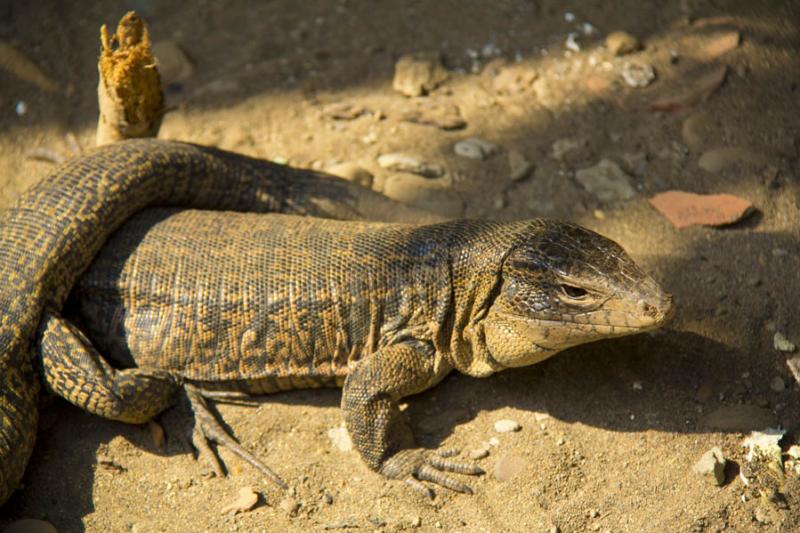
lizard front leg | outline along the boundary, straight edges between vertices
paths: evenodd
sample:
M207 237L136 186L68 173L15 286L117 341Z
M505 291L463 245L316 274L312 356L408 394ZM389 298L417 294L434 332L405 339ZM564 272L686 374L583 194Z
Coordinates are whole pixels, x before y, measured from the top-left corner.
M346 424L355 447L370 468L392 479L402 479L431 498L431 491L419 481L429 481L460 492L471 493L470 487L446 472L477 475L484 471L475 465L462 463L446 459L436 452L415 447L413 435L398 406L399 398L420 392L438 382L446 371L436 368L432 346L423 342L405 342L386 347L371 356L360 361L347 377L343 388L342 407Z

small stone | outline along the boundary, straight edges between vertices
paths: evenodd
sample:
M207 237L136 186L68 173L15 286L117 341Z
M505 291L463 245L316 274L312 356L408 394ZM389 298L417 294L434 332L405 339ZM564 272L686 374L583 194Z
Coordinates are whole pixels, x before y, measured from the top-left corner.
M299 502L290 496L285 496L280 502L278 506L283 512L290 516L295 516L300 508L301 506Z
M615 163L607 159L603 159L594 166L577 170L575 176L578 182L590 193L594 195L603 203L609 203L632 198L637 195L630 182L630 177Z
M551 525L548 530L548 533L561 533L561 532L560 528L556 525Z
M643 390L643 386L641 382L639 381L634 381L632 387L634 391L641 391Z
M437 87L449 77L448 71L442 66L439 53L427 54L405 55L396 62L393 83L393 89L407 96L420 96L426 94Z
M328 437L335 448L343 452L348 452L352 451L353 447L352 441L346 428L342 427L328 429Z
M187 80L194 74L194 66L184 51L175 41L169 40L153 42L152 51L156 59L156 64L159 72L166 85L173 83L179 83Z
M410 526L413 528L417 528L421 526L421 518L418 516L413 516L409 521Z
M687 146L693 150L702 150L707 144L709 139L713 139L714 131L713 124L709 116L704 113L696 113L689 116L684 120L681 130L682 137Z
M529 175L534 165L529 161L526 158L521 152L512 149L509 150L507 155L509 167L509 179L512 181L520 181Z
M795 445L790 446L786 453L788 455L794 459L796 459L800 460L800 445L795 444Z
M443 104L428 102L423 103L415 109L406 111L401 115L401 119L405 121L424 125L433 126L445 130L450 130L461 129L466 126L466 122L462 116L459 107L454 104Z
M22 100L19 100L15 105L15 113L19 116L23 116L27 113L28 109L28 106L26 102Z
M574 150L576 150L584 146L586 143L575 139L566 138L562 139L559 139L553 142L551 150L551 154L554 159L561 160L565 158L566 154Z
M222 508L220 512L226 514L231 512L236 513L250 511L258 502L259 498L259 494L249 487L242 487L234 501Z
M782 333L778 331L776 331L773 338L773 344L776 351L792 353L796 350L797 346Z
M473 137L457 142L454 146L454 150L456 154L462 157L479 160L484 160L492 156L498 149L496 145L486 140L477 137Z
M635 36L623 31L614 31L606 37L606 47L612 55L619 56L631 53L637 51L641 46L639 41Z
M492 82L494 90L500 93L513 94L523 93L532 89L534 81L537 79L538 75L531 65L523 63L518 63L502 67L494 77Z
M625 83L631 87L637 88L646 87L655 80L656 75L655 70L652 65L639 62L628 62L623 67L621 74Z
M485 448L479 448L473 450L469 452L469 458L475 460L483 459L489 455L489 450Z
M412 155L403 153L390 153L381 155L377 159L378 164L383 168L399 172L407 172L423 176L429 178L436 178L444 175L444 169L440 164L426 162Z
M375 177L368 171L362 167L354 163L345 162L337 164L327 169L327 172L331 174L356 183L366 188L371 188Z
M383 192L386 196L404 203L441 214L449 218L457 218L463 214L464 204L460 196L456 193L445 189L440 180L433 180L409 174L396 174L388 177L384 185Z
M500 440L496 437L491 437L489 440L489 444L493 447L499 446L500 444Z
M368 112L367 109L362 105L351 102L336 102L325 105L322 109L322 115L326 118L336 120L353 120Z
M510 454L499 458L495 465L493 472L494 478L502 482L508 481L524 469L527 465L527 461L523 458L519 456Z
M712 173L717 173L731 166L746 164L759 165L767 162L767 157L746 147L722 147L709 150L703 153L698 160L698 166L702 169Z
M591 509L588 514L590 518L597 518L600 514L598 510L596 509Z
M670 87L663 97L659 98L651 104L650 109L654 111L678 111L694 105L709 98L723 83L727 74L727 65L717 65L681 79L674 87Z
M783 379L779 376L775 376L770 382L770 389L775 392L779 393L784 391L786 387L785 388L785 383Z
M718 447L714 447L706 452L701 458L693 467L694 472L703 476L706 476L709 481L717 486L721 486L725 480L725 468L727 461L724 457L722 450Z
M494 427L495 431L499 433L506 433L519 431L521 429L521 425L517 421L510 419L502 419L495 422Z
M741 404L743 405L725 406L720 408L703 417L700 422L703 427L715 430L745 432L767 428L776 426L777 422L774 415L770 410L753 405Z

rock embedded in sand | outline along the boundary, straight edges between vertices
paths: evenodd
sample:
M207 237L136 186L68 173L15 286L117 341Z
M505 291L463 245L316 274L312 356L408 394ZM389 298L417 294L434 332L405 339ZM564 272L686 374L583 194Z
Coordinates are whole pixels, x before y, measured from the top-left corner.
M424 161L414 155L398 152L379 155L377 161L380 166L386 169L399 172L407 172L430 178L434 178L441 177L444 173L444 169L441 165Z
M478 160L484 160L492 156L498 151L498 147L494 144L484 139L476 137L472 137L458 142L454 146L454 152L458 155L462 157Z
M506 433L519 431L521 429L521 425L517 421L510 419L502 419L495 422L494 427L495 431L499 433Z
M606 37L606 47L613 56L620 56L634 52L640 49L641 45L639 41L635 36L623 31L614 31Z
M781 332L775 332L773 339L773 346L776 351L786 352L790 353L796 351L796 345L790 340Z
M649 85L655 80L656 76L655 70L652 65L645 63L632 61L625 64L622 69L621 75L626 84L631 87L638 88L645 87Z
M522 457L511 454L500 457L495 465L493 472L494 478L502 482L510 480L527 466L527 461Z
M396 62L393 83L393 88L402 94L412 97L425 95L447 80L449 74L442 64L438 53L423 53L403 56Z
M374 181L374 177L369 171L354 163L348 162L344 162L335 165L327 169L327 172L331 174L356 183L366 188L371 188Z
M512 181L519 181L527 177L533 168L533 164L526 158L524 154L517 150L513 149L508 151L507 157L509 166L509 179Z
M712 483L720 487L725 482L725 468L727 461L724 457L722 450L718 447L714 447L706 452L697 463L693 466L693 471L707 478Z
M613 161L607 159L603 159L594 166L575 171L575 178L587 191L595 196L603 203L611 203L636 197L636 192L630 182L630 176L626 173Z

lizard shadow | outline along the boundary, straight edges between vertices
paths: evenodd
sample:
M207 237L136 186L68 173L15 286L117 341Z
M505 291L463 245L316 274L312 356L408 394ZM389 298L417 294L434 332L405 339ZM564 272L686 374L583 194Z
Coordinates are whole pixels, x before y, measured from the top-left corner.
M696 333L668 330L655 333L601 341L569 349L537 365L504 371L486 379L476 379L453 374L436 388L424 392L410 402L408 412L415 424L419 442L428 447L435 447L454 430L455 425L472 420L483 410L494 411L510 408L529 413L511 415L524 425L534 423L533 412L544 413L563 422L584 424L613 431L630 432L654 430L662 432L695 433L708 431L703 422L703 416L721 407L741 403L773 406L788 399L770 390L768 384L744 378L735 361L742 358L740 351ZM797 417L785 411L778 420L791 429L798 424ZM789 405L800 404L795 394Z

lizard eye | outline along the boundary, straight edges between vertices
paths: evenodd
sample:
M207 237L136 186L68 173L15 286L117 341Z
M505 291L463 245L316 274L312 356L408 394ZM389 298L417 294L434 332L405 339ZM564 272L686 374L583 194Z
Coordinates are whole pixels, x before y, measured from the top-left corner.
M581 299L588 295L588 292L584 289L570 285L562 284L561 287L564 294L570 298L575 299Z

